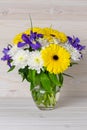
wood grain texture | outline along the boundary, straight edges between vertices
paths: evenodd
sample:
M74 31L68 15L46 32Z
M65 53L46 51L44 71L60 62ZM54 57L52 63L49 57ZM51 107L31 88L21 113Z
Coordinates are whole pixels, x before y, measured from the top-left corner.
M85 58L81 61L80 61L79 65L76 65L69 69L66 73L70 74L75 78L71 78L65 77L64 84L63 89L62 87L60 99L58 104L58 108L52 111L41 111L37 109L32 100L32 98L30 98L29 83L28 84L25 80L22 84L21 79L21 77L17 74L17 70L14 71L10 73L7 73L8 68L5 63L3 63L0 59L0 130L25 130L23 129L30 130L28 129L35 130L54 130L52 129L59 130L87 130L87 50L84 57ZM81 40L82 45L87 45L87 0L48 0L50 1L44 0L0 0L0 58L2 55L2 50L7 44L11 42L14 36L18 33L25 30L29 27L30 27L29 14L31 14L33 22L33 25L43 27L52 25L55 28L66 33L68 35L74 35L78 36Z
M23 129L30 130L28 129L37 130L45 130L43 129L50 130L54 130L52 129L59 130L57 129L64 130L87 130L87 102L85 98L79 98L73 97L75 98L68 98L64 97L62 98L61 98L58 104L56 109L55 110L47 111L42 111L37 109L32 99L28 98L24 99L25 98L17 99L6 99L0 100L0 129L3 130L25 130Z

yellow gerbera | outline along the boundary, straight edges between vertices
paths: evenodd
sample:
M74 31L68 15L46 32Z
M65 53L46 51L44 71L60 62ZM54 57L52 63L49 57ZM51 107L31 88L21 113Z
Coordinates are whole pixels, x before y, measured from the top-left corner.
M23 33L19 33L21 34L18 34L14 37L13 42L14 44L18 44L18 42L22 42L23 41L22 38L21 38Z
M62 43L65 43L67 40L67 36L64 34L66 33L60 32L59 35L56 35L56 38L60 37L59 38Z
M22 33L17 34L14 38L13 41L14 44L18 44L18 42L22 42L23 41L22 38L22 34L25 34L30 35L31 28L28 29ZM38 33L43 34L43 29L38 27L33 27L33 32L37 32Z
M43 34L43 29L39 27L34 27L31 29L32 28L27 29L24 33L28 35L29 35L31 30L34 32L36 32L40 34Z
M50 42L53 42L53 35L52 36L50 35L55 33L52 33L55 31L51 28L43 28L44 40L45 38L48 42L52 43Z
M61 73L67 69L69 67L70 63L70 54L67 50L60 46L56 44L50 44L50 45L42 50L41 51L42 58L44 62L44 66L48 69L46 70L49 71L51 73L57 74Z
M64 33L60 32L57 30L50 28L43 28L44 38L48 40L50 42L54 42L54 38L58 39L59 41L63 43L67 41L67 37Z

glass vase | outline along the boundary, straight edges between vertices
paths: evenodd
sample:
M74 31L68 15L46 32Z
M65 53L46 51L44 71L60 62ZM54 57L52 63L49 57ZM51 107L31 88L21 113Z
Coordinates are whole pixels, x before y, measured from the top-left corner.
M50 110L55 109L57 101L59 100L60 92L60 91L59 87L56 87L56 91L53 91L49 92L41 88L39 87L41 86L38 86L36 87L31 91L32 97L37 107L42 110Z

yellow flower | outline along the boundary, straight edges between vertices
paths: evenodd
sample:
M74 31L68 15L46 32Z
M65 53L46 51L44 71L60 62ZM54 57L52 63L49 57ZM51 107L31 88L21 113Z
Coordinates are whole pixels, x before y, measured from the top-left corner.
M67 39L66 35L62 32L59 33L59 38L62 43L64 43L68 40ZM58 38L57 35L56 37Z
M47 71L49 71L51 73L57 74L61 73L67 69L69 67L70 63L70 54L67 50L60 46L56 44L50 44L50 45L42 50L41 51L42 58L44 62L44 66L46 67Z
M54 38L59 40L60 42L65 43L67 40L67 38L65 34L54 29L50 28L43 28L37 27L33 27L32 31L35 32L37 32L39 34L43 34L44 37L42 38L45 39L50 43L54 43ZM18 44L18 42L22 42L23 41L22 38L22 34L25 34L30 35L31 29L30 27L29 29L28 29L22 33L18 34L14 37L13 42L14 44Z
M13 42L14 44L18 44L18 42L22 42L23 41L22 38L21 38L23 33L19 33L21 34L18 34L14 37Z
M35 32L40 33L38 34L43 34L43 32L42 28L38 27L33 27L32 31ZM31 28L27 29L24 33L28 35L30 34Z
M45 39L51 43L52 41L53 43L53 36L50 35L54 33L52 32L55 31L51 28L43 28L44 39Z
M63 43L67 41L67 38L65 34L54 29L50 28L43 28L44 38L48 40L48 41L52 43L53 41L54 43L54 38L58 39L59 41Z
M22 38L22 34L25 34L30 35L31 28L28 29L22 33L17 34L14 38L13 41L14 44L18 44L18 42L22 42L23 41ZM33 32L37 32L38 33L43 34L43 29L38 27L34 27L33 30Z

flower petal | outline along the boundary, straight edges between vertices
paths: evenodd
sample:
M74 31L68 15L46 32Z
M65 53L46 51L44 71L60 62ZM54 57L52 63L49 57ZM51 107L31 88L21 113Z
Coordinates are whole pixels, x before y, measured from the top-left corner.
M38 39L39 38L43 38L43 34L37 34Z
M19 42L17 46L20 47L22 47L26 45L26 43Z
M29 42L29 37L25 34L23 34L22 37L23 41L27 43Z
M35 43L37 44L33 44L33 43L29 45L35 50L36 50L40 48L41 46L42 45L38 42Z
M8 55L4 55L1 59L1 60L6 61L6 60L10 60L12 58Z
M80 40L77 36L75 39L74 35L72 39L69 35L68 37L67 37L70 44L75 48L80 51L83 51L81 50L85 49L86 46L83 46L79 44L80 42Z

